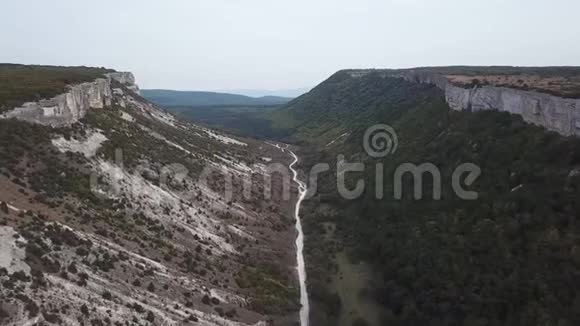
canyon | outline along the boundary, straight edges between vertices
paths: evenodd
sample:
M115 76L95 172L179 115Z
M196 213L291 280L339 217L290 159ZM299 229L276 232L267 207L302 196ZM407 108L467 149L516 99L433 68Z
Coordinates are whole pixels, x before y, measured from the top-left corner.
M575 237L574 215L580 157L577 136L579 99L531 90L470 81L463 84L434 68L394 70L342 70L308 93L280 107L252 116L247 125L270 122L282 132L261 134L258 127L245 138L185 121L141 97L133 74L110 71L91 81L68 85L62 94L14 106L0 116L0 182L4 188L0 198L0 270L1 294L10 299L0 305L4 323L51 322L75 326L75 321L117 323L125 320L162 325L375 325L403 323L427 324L443 315L460 323L472 320L498 321L503 316L500 307L481 306L479 296L490 302L510 300L512 279L555 293L563 290L550 281L550 250L559 250L561 267L569 273L574 270L575 242L561 240ZM404 179L401 193L386 187L380 201L369 190L354 202L341 197L335 180L336 158L342 155L350 161L382 167L389 176L404 162L431 162L441 169L443 183L435 199L419 201L412 201ZM370 156L361 145L365 130L378 123L391 125L398 135L397 151L384 159ZM480 195L476 201L457 201L448 183L458 162L472 162L482 168L482 176L469 186ZM314 187L307 187L303 171L321 162L329 163L332 171L321 175ZM558 321L550 306L524 295L517 312L537 307L552 321ZM458 279L466 283L464 302L442 290L459 288ZM484 283L507 269L509 282ZM515 249L525 260L514 260L509 257ZM461 266L449 270L448 257ZM568 311L570 303L565 298L558 304ZM360 179L373 184L367 172ZM483 283L492 292L478 292ZM284 199L285 189L291 189L289 199ZM281 166L289 175L276 173ZM565 320L574 320L566 311ZM271 199L263 197L271 189Z

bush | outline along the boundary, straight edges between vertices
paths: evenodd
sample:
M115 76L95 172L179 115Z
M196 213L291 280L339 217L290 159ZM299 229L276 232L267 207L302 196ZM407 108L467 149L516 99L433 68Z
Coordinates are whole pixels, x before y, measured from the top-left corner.
M102 295L103 299L108 300L112 300L112 294L108 291L104 291Z
M147 315L146 320L152 323L153 323L155 319L155 316L150 310Z
M80 309L81 313L85 316L89 316L90 313L88 308L86 304L83 304Z

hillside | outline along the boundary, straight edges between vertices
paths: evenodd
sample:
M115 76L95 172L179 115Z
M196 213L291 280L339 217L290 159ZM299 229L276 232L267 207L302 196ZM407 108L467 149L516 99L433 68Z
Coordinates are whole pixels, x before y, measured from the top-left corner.
M477 67L455 66L453 67L430 67L407 69L388 69L344 70L338 72L306 94L293 100L270 117L272 129L285 129L294 131L294 139L299 140L315 139L319 144L341 134L340 130L354 119L369 119L386 104L391 106L396 104L392 95L383 91L399 79L403 79L416 83L436 86L444 91L445 99L452 109L469 111L490 110L505 111L523 116L526 121L565 134L576 133L575 120L580 114L577 110L580 106L580 67ZM394 85L393 89L398 92L407 92L396 97L406 100L414 95L415 90L410 90Z
M316 325L573 325L580 323L577 311L579 296L573 289L578 287L580 226L578 222L580 181L577 171L580 165L580 139L561 135L524 121L527 113L512 114L485 107L479 110L452 109L449 95L433 79L433 74L415 71L348 71L337 73L308 93L294 100L272 115L273 125L294 131L292 138L304 144L302 168L307 171L317 163L329 163L331 170L318 176L317 194L305 202L304 212L309 288L313 306L311 322ZM396 132L399 141L396 152L381 158L371 157L362 146L365 130L375 124L389 124ZM437 199L433 186L439 182L429 173L424 174L421 200L414 199L414 179L408 175L402 178L402 199L395 195L396 169L407 162L417 164L432 163L441 174L441 199ZM353 199L345 199L337 190L337 155L344 155L346 161L364 163L365 171L347 173L346 182L354 190L357 179L365 180L366 188L362 195ZM461 200L452 188L452 174L461 163L473 163L481 169L481 174L468 189L478 193L477 200ZM545 101L528 107L531 112L543 112ZM376 165L383 164L383 178L376 182ZM381 184L384 192L382 199L375 198L377 184ZM565 70L562 79L577 74L578 68ZM466 90L474 94L481 85L469 85ZM562 122L574 123L568 116L561 116ZM496 75L497 71L487 71L485 75Z
M142 90L142 96L146 98L150 101L158 105L165 107L177 106L182 107L234 106L271 106L285 104L290 100L289 98L274 96L252 97L241 95L225 93L194 91L180 91L152 89Z
M154 325L265 325L269 321L288 326L296 320L298 294L294 271L295 260L292 203L282 198L283 179L274 175L270 199L264 198L265 177L269 175L266 162L289 165L291 156L264 142L238 138L180 120L139 96L131 73L85 68L79 78L74 78L77 67L18 67L18 78L11 80L14 88L27 90L13 96L0 119L0 324L117 325L125 324ZM30 94L41 94L43 99L15 107L9 104L31 101ZM48 93L37 93L45 84L55 85Z

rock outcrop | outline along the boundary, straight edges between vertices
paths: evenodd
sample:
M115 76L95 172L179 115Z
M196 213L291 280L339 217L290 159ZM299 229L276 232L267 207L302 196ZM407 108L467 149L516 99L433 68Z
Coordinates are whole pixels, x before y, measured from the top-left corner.
M447 102L451 109L461 111L473 111L492 110L503 111L519 115L528 123L541 126L565 136L580 136L580 99L564 98L534 91L527 91L505 87L485 86L478 86L471 88L465 88L454 85L448 81L446 76L421 72L416 72L411 70L397 75L409 81L432 84L444 91Z
M111 81L114 80L122 84L128 88L137 92L139 89L135 83L135 79L132 73L128 72L116 72L107 74L106 78L99 78L93 81L69 86L67 92L56 96L50 99L41 100L37 102L28 102L19 107L0 115L0 118L7 119L14 118L20 120L56 127L66 126L76 122L83 117L89 109L103 109L111 106L113 96L113 92L111 86Z
M135 82L135 78L133 74L130 72L113 72L113 73L106 74L109 78L115 80L128 88L138 94L140 94L140 91L138 86Z

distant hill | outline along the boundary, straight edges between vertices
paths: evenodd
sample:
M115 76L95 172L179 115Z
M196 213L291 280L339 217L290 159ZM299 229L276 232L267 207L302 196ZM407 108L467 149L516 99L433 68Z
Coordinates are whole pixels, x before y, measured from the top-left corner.
M270 96L274 96L291 98L295 98L300 96L310 91L313 87L302 87L304 88L286 89L279 89L275 90L269 89L229 89L215 90L216 92L238 94L253 97Z
M292 98L274 96L252 97L242 95L226 93L195 91L180 91L168 90L153 89L141 91L143 97L161 106L182 106L197 107L220 106L270 106L286 104Z

